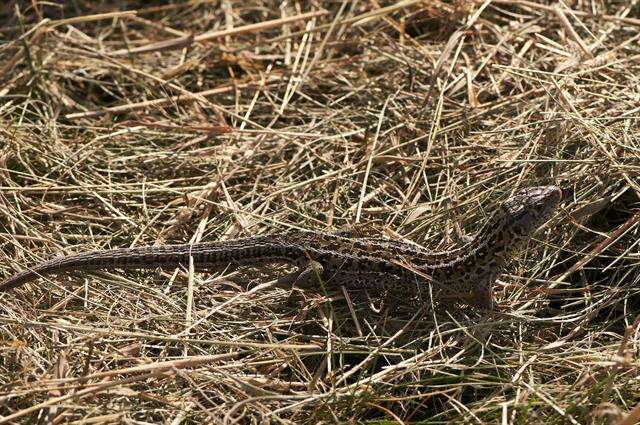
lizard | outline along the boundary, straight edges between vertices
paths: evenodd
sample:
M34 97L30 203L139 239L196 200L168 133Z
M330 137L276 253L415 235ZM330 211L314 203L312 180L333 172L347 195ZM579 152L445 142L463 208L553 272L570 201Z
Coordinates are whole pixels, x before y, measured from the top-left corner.
M120 269L154 269L160 267L188 267L191 259L196 270L223 268L230 266L260 266L268 264L281 263L297 266L291 275L295 284L307 286L311 283L321 283L333 287L343 286L348 289L411 291L413 285L437 284L439 288L467 296L473 304L485 309L496 308L492 287L508 261L552 215L562 198L560 187L550 185L522 189L500 204L473 240L456 249L434 252L406 242L382 238L353 238L348 236L317 231L290 230L279 234L271 234L207 243L107 249L99 251L89 251L57 258L38 264L14 275L0 283L0 292L5 292L46 275L75 270Z

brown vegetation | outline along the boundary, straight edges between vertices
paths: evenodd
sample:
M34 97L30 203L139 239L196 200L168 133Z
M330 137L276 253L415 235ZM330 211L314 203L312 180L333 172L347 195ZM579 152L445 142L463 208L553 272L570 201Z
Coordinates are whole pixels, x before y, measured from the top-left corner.
M451 1L274 2L255 0L145 2L73 1L45 2L7 1L0 8L0 277L55 256L89 249L214 240L274 232L293 227L331 231L360 222L368 232L406 238L427 247L453 246L474 233L501 200L525 185L557 184L565 191L563 206L497 283L496 294L503 311L490 315L461 304L430 304L410 296L400 300L380 294L294 292L263 288L278 270L248 270L229 276L182 271L78 273L46 278L0 297L0 422L227 422L410 421L485 423L631 423L640 416L639 309L640 301L640 142L640 8L632 2Z

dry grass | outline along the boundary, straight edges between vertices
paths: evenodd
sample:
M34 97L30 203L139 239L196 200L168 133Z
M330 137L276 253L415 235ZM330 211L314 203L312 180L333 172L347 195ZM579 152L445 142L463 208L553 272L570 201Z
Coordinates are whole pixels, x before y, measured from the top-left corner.
M501 278L495 291L504 312L490 316L462 305L424 303L347 292L290 294L283 290L262 288L273 274L251 269L231 278L182 271L78 273L44 279L1 296L0 422L172 422L334 422L338 421L512 423L633 423L640 413L639 347L640 267L640 132L640 9L635 3L590 1L556 6L516 0L360 2L176 1L155 4L76 0L63 2L9 1L0 7L0 276L61 254L99 248L214 240L273 232L292 227L331 230L359 222L375 233L392 232L429 247L451 246L475 232L499 202L519 187L555 183L566 193L561 209Z

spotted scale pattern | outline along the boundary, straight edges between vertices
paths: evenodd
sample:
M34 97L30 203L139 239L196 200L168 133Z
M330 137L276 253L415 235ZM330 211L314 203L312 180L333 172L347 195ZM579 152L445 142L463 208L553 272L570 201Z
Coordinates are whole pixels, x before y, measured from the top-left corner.
M73 270L120 269L145 269L161 267L188 267L191 258L196 269L205 270L242 266L258 266L275 263L294 264L302 273L312 261L320 267L322 283L331 286L343 286L353 289L412 291L421 285L433 284L435 289L457 293L473 294L476 304L486 308L493 307L492 285L502 270L510 254L528 240L538 227L547 220L561 200L561 190L555 186L542 186L521 190L503 203L472 242L455 250L436 252L425 250L411 244L379 238L353 238L339 234L332 234L314 231L290 231L284 233L209 243L130 248L86 252L54 259L37 265L10 277L0 284L0 292L16 288L41 276ZM306 273L306 277L317 273Z

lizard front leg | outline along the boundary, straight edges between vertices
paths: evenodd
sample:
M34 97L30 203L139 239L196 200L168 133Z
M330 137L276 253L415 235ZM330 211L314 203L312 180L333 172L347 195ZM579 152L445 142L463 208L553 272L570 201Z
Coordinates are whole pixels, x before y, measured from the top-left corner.
M479 274L476 283L476 285L473 289L476 304L482 308L489 310L494 310L498 308L493 295L493 284L499 275L499 271L486 271L486 272Z

